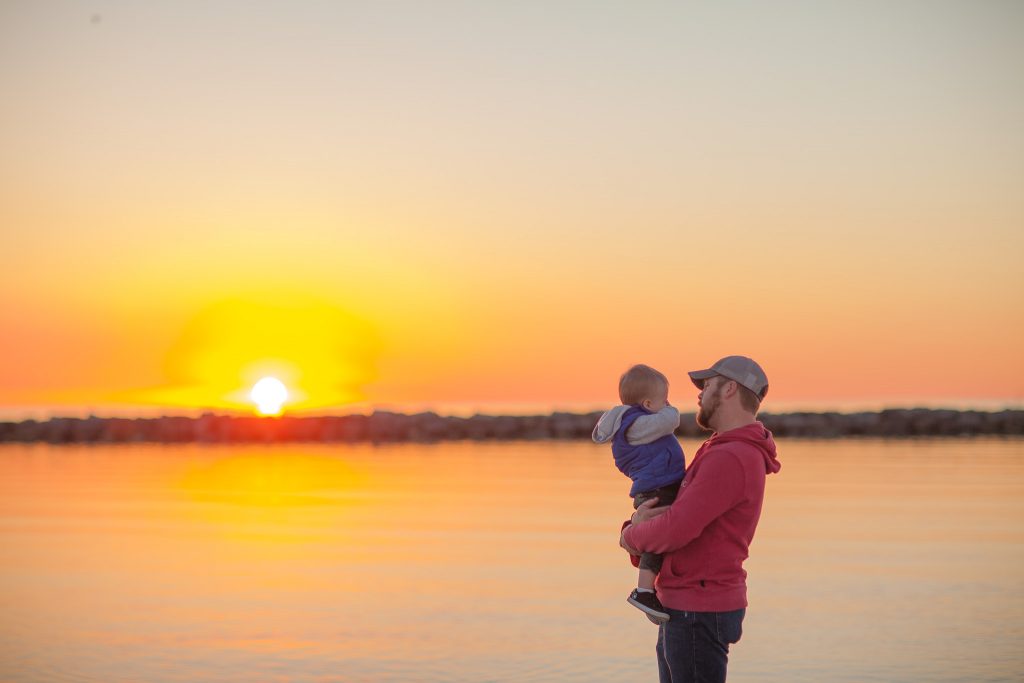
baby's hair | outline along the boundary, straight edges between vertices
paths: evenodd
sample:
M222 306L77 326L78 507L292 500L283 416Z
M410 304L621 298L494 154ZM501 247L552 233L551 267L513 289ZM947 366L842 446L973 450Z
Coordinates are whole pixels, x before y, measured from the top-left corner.
M638 364L628 369L620 378L619 387L619 394L622 405L636 405L649 398L653 398L662 387L668 387L668 378L660 372L646 365Z

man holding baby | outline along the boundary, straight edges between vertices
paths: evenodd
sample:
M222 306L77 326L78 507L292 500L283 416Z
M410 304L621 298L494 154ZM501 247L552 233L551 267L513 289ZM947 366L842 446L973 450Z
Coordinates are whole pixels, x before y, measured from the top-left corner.
M659 507L656 498L641 505L622 529L620 543L636 565L644 552L663 555L663 562L656 584L657 596L671 618L660 626L656 649L661 683L716 683L725 681L729 646L739 640L747 603L745 572L742 568L760 516L767 474L780 471L773 436L756 417L769 386L766 374L756 362L744 356L726 356L707 369L688 373L699 390L696 422L712 434L695 453L673 504Z

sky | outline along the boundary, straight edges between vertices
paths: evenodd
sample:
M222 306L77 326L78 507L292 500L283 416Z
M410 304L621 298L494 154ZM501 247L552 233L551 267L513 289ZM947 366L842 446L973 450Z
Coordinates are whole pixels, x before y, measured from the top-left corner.
M765 410L914 406L1024 406L1024 267L1024 5L1010 1L804 2L41 2L2 0L0 9L0 413L9 415L161 413L251 409L248 389L261 377L276 376L291 392L285 411L335 413L382 408L450 413L590 409L617 403L617 377L634 362L654 365L671 379L670 401L692 408L697 394L685 375L731 353L752 356L766 369L771 386Z

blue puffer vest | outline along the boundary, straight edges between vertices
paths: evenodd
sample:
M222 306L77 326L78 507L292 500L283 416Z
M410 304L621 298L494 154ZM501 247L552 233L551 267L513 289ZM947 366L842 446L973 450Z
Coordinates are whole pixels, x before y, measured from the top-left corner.
M685 472L685 459L681 446L674 435L667 435L647 444L637 445L630 445L625 437L628 429L640 416L652 414L640 406L632 406L623 415L622 420L612 442L612 451L617 468L634 481L629 493L631 497L641 492L651 490L683 480Z

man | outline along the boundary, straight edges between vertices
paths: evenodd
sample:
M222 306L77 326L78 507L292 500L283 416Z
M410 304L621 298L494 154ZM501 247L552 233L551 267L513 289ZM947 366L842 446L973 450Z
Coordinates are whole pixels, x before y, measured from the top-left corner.
M619 542L636 564L642 551L664 554L663 565L656 584L658 597L671 617L660 627L656 649L661 683L714 683L725 682L729 645L739 640L746 606L746 573L742 568L761 513L766 475L780 470L772 434L755 418L768 389L768 380L762 368L750 358L732 355L716 362L711 368L688 373L699 390L697 424L714 434L697 450L673 505L655 508L656 500L641 505L623 528Z

